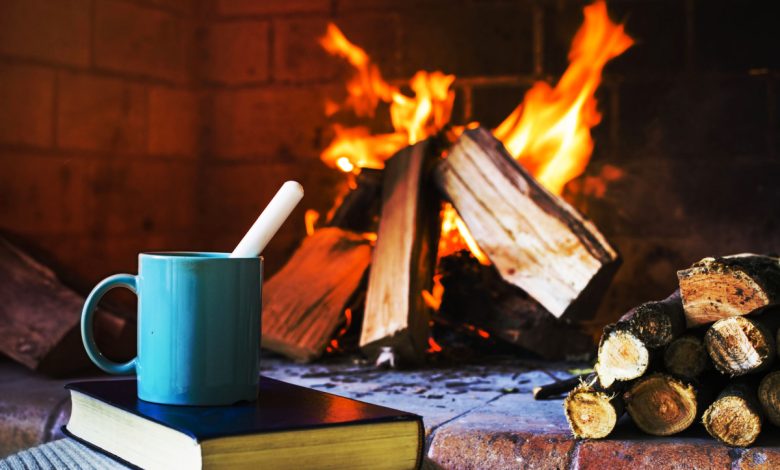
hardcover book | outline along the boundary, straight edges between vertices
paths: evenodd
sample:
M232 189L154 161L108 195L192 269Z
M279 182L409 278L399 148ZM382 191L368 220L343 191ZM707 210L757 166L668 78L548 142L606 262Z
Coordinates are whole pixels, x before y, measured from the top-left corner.
M420 467L424 443L422 419L416 415L286 383L262 376L258 401L227 406L180 406L149 403L136 398L137 379L87 381L68 384L72 401L72 415L65 429L66 433L94 448L138 467L147 468L344 468L396 469Z

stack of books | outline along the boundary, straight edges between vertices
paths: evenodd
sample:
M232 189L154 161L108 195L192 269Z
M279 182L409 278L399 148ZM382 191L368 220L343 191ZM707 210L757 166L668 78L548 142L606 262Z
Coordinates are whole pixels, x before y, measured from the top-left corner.
M68 384L72 401L72 414L64 432L90 447L131 465L149 469L162 468L344 468L387 469L418 468L421 463L424 441L423 421L419 416L261 377L258 401L230 406L180 406L149 403L137 398L137 383L135 379L87 381Z

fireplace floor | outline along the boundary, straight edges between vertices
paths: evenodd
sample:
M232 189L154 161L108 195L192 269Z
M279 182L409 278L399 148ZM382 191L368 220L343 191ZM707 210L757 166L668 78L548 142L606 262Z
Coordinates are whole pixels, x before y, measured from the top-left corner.
M409 371L379 370L372 366L345 359L302 365L266 355L262 361L262 374L316 389L417 413L424 417L427 445L426 468L620 468L629 466L633 468L780 468L780 431L767 429L755 446L749 449L734 449L723 446L708 437L700 426L670 438L651 437L640 433L625 416L614 433L607 441L577 441L572 438L562 412L561 399L535 401L531 394L533 387L572 376L568 371L583 364L537 362L512 358L494 358L471 365L441 365ZM43 378L13 363L0 362L0 457L60 436L59 427L66 423L69 410L68 394L62 387L67 381Z

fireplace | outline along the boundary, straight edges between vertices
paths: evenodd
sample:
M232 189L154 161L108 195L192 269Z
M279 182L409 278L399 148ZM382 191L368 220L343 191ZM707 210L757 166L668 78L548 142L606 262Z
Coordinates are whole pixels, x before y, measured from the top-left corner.
M319 41L330 22L338 26L351 41L364 49L389 82L401 86L419 69L455 75L451 122L457 126L475 122L492 129L508 116L536 81L556 82L568 66L567 51L582 18L583 2L467 2L454 8L449 2L296 2L192 1L140 2L108 1L65 3L47 9L35 2L13 2L3 7L0 34L2 91L0 227L13 239L48 260L72 286L82 290L110 272L131 271L138 251L190 248L223 251L232 246L281 181L298 178L307 189L305 200L265 254L268 276L282 267L305 235L305 210L326 214L345 187L344 174L321 163L320 155L334 137L334 118L326 113L326 104L343 98L351 67L324 51ZM603 324L642 300L664 297L672 288L675 270L709 254L773 250L777 245L777 201L778 77L773 31L766 3L619 1L609 3L610 17L623 23L636 44L607 63L596 97L602 121L592 129L594 149L586 171L563 188L564 198L594 222L622 256L623 262L602 303L593 325ZM371 124L373 133L391 128L387 111L380 108ZM120 304L133 301L116 295Z

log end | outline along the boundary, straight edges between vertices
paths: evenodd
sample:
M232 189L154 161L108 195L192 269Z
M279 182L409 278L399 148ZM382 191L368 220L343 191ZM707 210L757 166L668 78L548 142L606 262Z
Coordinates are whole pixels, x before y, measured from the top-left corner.
M624 395L628 412L637 426L646 433L658 436L668 436L685 430L694 422L697 414L697 394L693 386L670 376L663 374L651 374L637 381Z
M612 330L605 333L600 344L598 354L598 361L595 368L601 382L605 387L609 387L616 381L626 381L635 379L645 373L648 367L650 359L650 352L646 345L631 332L620 330Z
M760 434L762 421L759 412L752 407L749 402L742 397L736 396L726 396L715 401L704 413L702 423L709 434L728 446L743 447L751 445Z
M780 426L780 371L774 371L765 376L760 383L758 390L758 395L759 401L770 422L776 426Z
M689 379L697 378L704 370L707 366L708 356L706 349L702 340L694 336L684 336L673 341L667 348L664 353L664 365L667 371L674 375Z
M731 317L719 320L710 327L705 336L705 343L707 351L715 366L722 373L734 377L762 370L769 366L774 360L776 353L774 337L759 324L743 317Z
M607 437L613 430L620 416L613 403L614 394L595 390L586 384L583 384L572 390L564 401L564 408L566 417L573 435L577 438L588 438L597 439Z

